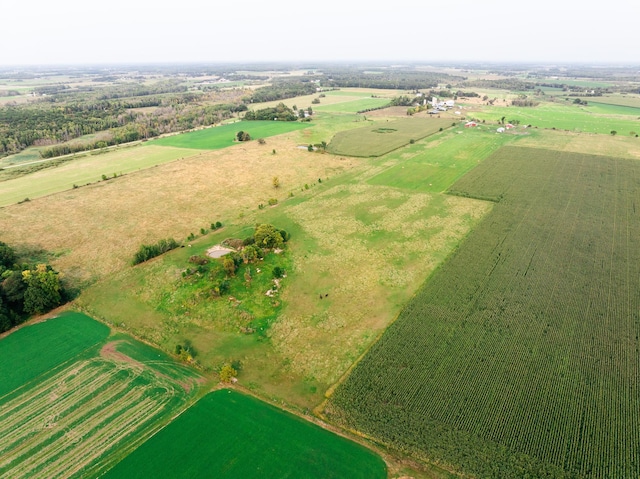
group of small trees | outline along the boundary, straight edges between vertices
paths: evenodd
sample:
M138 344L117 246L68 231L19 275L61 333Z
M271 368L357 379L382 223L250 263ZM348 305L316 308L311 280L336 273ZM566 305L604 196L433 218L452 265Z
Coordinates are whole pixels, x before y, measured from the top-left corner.
M17 264L18 259L13 248L0 241L0 332L6 331L19 324L32 314L42 314L62 304L66 297L66 293L60 281L60 275L48 264Z
M284 230L280 230L269 224L261 224L256 226L254 234L244 239L232 239L226 240L222 243L237 250L227 254L218 260L212 260L195 255L190 258L189 262L197 266L193 268L188 268L183 273L183 277L187 280L192 277L201 278L208 278L210 282L210 292L213 297L221 297L231 290L231 280L236 277L239 269L244 265L251 265L264 258L265 251L283 247L284 243L289 240L290 234ZM251 286L251 269L247 267L244 273L245 282L247 286Z
M290 108L283 103L279 103L276 107L261 109L253 111L246 111L244 118L246 120L267 120L290 121L295 121L298 119L298 115Z
M178 247L179 243L173 238L169 238L167 239L163 239L152 245L141 245L138 251L134 254L133 265L135 265L146 261Z

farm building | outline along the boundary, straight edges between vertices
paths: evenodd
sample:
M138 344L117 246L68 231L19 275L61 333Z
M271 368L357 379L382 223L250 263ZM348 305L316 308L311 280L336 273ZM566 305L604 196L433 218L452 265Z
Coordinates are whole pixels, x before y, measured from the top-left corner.
M477 122L471 121L470 121L465 124L465 127L477 127Z
M509 123L505 125L506 130L507 129L511 129L516 127L512 124Z
M496 131L499 133L503 133L505 130L506 129L502 127L498 127Z

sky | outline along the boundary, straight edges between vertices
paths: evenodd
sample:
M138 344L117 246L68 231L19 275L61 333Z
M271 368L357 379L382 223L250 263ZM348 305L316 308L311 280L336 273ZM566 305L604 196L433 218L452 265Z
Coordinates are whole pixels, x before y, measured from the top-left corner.
M636 0L609 0L605 2L565 0L464 0L450 1L416 0L370 1L338 0L308 1L301 0L243 1L221 0L185 0L181 2L161 0L110 0L103 2L84 0L9 0L2 8L2 25L0 29L0 66L19 65L206 62L306 61L465 62L559 62L640 64L640 2Z

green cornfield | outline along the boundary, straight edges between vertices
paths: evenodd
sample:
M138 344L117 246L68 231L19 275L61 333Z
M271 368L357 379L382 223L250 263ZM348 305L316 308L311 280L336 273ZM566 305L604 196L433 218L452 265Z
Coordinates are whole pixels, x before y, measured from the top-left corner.
M493 210L431 278L333 396L325 410L332 419L371 436L393 448L424 459L449 464L478 477L640 478L640 341L640 162L630 160L527 148L503 147L452 186L452 193L495 201Z

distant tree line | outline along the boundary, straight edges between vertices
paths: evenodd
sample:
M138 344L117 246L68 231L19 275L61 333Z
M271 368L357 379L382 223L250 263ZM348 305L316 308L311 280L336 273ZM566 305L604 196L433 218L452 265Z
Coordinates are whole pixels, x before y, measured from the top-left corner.
M171 95L167 96L101 100L84 100L60 104L48 102L0 108L0 157L16 153L30 146L52 146L41 151L42 157L46 158L154 137L164 133L182 131L201 126L209 126L231 117L248 107L238 100L245 92L215 92L215 99L232 100L211 105L200 105L197 101L203 94ZM99 139L66 144L70 140L98 132L107 132ZM152 112L134 111L137 107L158 107Z
M244 97L243 100L246 103L256 103L273 101L307 95L316 93L317 89L317 84L310 82L277 82L272 85L263 87L257 89L250 95Z
M369 88L414 90L435 88L440 83L446 82L461 81L465 78L441 73L420 71L409 69L381 70L375 74L371 74L359 69L323 69L324 76L320 79L322 87L354 87Z
M21 323L31 315L45 313L58 306L67 300L67 294L60 280L60 275L49 264L18 264L18 258L14 250L4 242L0 242L0 333L8 330Z
M487 88L504 89L514 91L523 91L536 89L535 83L512 78L507 79L466 81L460 85L461 87L472 88Z

